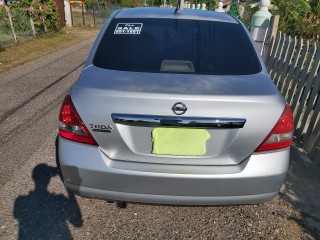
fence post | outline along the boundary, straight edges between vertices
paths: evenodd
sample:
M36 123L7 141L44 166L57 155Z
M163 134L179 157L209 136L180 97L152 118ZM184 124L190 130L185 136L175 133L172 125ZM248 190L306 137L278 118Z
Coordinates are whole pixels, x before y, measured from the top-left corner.
M17 39L15 31L13 25L12 17L10 11L9 7L5 5L5 7L4 5L6 11L8 15L9 20L11 29L15 43L17 43Z
M63 1L64 7L65 16L66 26L71 27L72 27L73 23L72 22L72 16L71 5L69 0L65 0Z
M252 36L256 43L256 45L261 55L262 55L263 50L264 48L264 44L267 32L270 23L271 13L267 10L270 5L270 0L260 0L260 9L252 16L251 23L251 32Z
M34 7L30 6L30 13L29 11L30 15L30 23L32 31L32 35L35 36L36 34L34 23L32 16L33 12L33 8Z
M270 25L268 29L265 41L265 47L262 56L265 63L267 64L269 60L272 49L273 49L274 41L276 37L278 29L279 20L280 16L278 15L274 15L276 16L272 16L270 21Z
M35 36L36 34L35 30L34 23L32 16L30 16L30 23L32 31L32 35Z
M225 12L223 9L223 4L222 0L220 0L218 4L218 8L214 11L219 12Z
M92 0L92 5L93 17L93 21L95 27L96 25L95 13L95 9L94 0Z
M41 24L42 22L44 32L47 32L47 28L45 22L45 20L42 13L41 18ZM39 8L40 12L42 9L42 8L40 5Z
M83 18L83 26L85 26L85 21L84 8L84 2L81 2L82 18Z

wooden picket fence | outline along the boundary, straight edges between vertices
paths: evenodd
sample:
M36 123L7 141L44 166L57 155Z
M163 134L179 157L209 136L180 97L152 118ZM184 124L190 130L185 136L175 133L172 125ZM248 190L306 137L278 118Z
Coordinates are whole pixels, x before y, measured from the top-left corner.
M320 49L317 43L301 39L293 38L279 32L274 42L273 48L267 61L267 68L272 79L287 101L290 105L294 114L295 132L294 137L300 145L307 153L311 160L320 163L320 101Z

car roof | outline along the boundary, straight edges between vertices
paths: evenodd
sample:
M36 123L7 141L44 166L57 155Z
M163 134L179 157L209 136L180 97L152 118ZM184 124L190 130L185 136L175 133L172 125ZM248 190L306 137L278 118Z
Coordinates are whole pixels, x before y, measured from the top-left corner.
M140 8L128 8L122 9L116 14L115 18L160 18L181 19L204 20L208 21L212 21L232 23L238 24L237 20L230 16L229 14L212 11L201 10L187 9L182 10L178 14L174 14L176 8L165 8L145 7Z

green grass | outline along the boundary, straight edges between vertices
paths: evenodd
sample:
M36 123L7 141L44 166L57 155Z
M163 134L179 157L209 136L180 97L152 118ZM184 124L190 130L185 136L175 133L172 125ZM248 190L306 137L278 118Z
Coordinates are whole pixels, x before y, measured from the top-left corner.
M66 28L62 31L58 33L50 33L42 34L30 40L26 40L10 46L5 49L5 51L0 51L0 73L5 72L14 67L25 63L31 60L58 50L72 45L84 40L94 37L98 34L100 28L86 27L79 28ZM0 46L1 49L1 43Z

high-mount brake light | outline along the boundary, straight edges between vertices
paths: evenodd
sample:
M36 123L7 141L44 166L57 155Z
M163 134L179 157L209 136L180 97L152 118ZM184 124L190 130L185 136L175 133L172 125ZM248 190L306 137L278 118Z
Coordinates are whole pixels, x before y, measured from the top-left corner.
M60 110L59 119L59 135L64 138L74 141L88 144L93 145L98 145L97 143L88 130L81 119L72 102L71 97L68 93L64 100Z
M281 149L283 149L291 146L293 138L294 125L292 112L290 107L287 103L284 110L284 111L277 123L270 133L255 151L256 152L271 151Z

